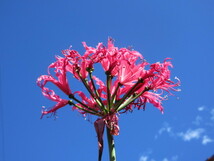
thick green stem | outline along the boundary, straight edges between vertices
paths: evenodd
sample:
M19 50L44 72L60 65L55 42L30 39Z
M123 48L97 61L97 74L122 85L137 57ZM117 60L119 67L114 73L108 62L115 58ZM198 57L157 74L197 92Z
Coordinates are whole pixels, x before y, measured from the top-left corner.
M106 129L107 133L108 142L109 152L109 161L116 161L116 158L115 145L113 136L110 134L110 131L108 127L106 128L107 130Z

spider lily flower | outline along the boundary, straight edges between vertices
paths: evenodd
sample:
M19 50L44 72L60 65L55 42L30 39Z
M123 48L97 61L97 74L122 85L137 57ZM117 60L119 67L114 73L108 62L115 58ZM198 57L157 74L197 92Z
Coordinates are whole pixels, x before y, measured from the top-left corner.
M37 80L37 85L41 88L43 89L48 82L50 82L54 84L66 94L69 95L71 94L71 90L70 90L66 74L66 67L68 63L66 58L56 57L57 61L51 64L48 68L48 74L50 75L44 75L40 76ZM53 77L50 73L50 68L54 68L55 70L56 76L58 79L58 80Z
M98 139L99 155L98 160L101 161L103 145L103 134L105 127L107 131L109 142L112 143L113 135L119 135L119 130L120 130L118 122L120 114L126 113L135 109L145 109L147 103L150 103L157 108L163 113L163 109L162 102L165 98L164 93L172 94L171 91L179 91L176 87L180 85L180 81L175 82L170 79L171 75L170 67L173 67L168 57L162 63L158 62L150 65L145 61L143 57L139 52L125 48L121 48L115 47L112 39L108 39L107 47L102 44L104 43L99 43L96 48L88 46L84 41L83 46L86 50L83 55L80 54L75 50L70 49L62 50L63 57L56 57L57 61L51 64L48 68L48 75L43 75L38 78L37 84L42 90L43 95L52 101L57 102L56 105L49 109L42 110L42 116L52 113L56 113L57 110L67 105L71 105L73 110L77 110L81 114L86 117L92 115L96 116L97 118L94 124ZM86 89L87 93L73 89L71 93L70 87L73 87L72 82L69 86L67 75L67 72L72 74ZM69 100L63 99L56 95L54 91L47 88L46 86L49 81L55 85L67 95ZM95 64L100 63L104 71L104 75L106 79L104 82L99 78L94 75ZM50 74L51 67L55 69L57 79ZM110 148L114 148L110 143Z
M149 63L144 62L141 64L135 65L137 64L129 64L129 62L124 60L122 60L119 66L118 75L118 79L120 83L120 84L125 85L133 85L134 83L134 82L138 81L138 80L141 76L142 73L145 69L144 70L145 66Z

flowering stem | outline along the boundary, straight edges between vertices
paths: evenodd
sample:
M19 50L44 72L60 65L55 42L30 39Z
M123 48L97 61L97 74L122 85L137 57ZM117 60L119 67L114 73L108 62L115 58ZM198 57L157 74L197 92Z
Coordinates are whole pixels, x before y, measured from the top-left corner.
M142 80L138 80L132 88L120 99L122 100L118 100L120 101L116 103L115 108L117 112L118 108L122 105L120 104L123 104L126 99L127 98L131 95L139 84L142 83Z
M111 101L112 104L115 103L116 97L117 92L119 88L121 85L122 84L118 83L116 88L112 96L112 100Z
M101 107L104 111L105 109L105 108L100 97L95 85L92 77L92 72L89 72L89 76L93 87L95 92L95 94L97 98L100 102L101 103Z
M106 130L107 128L106 132L107 131L108 144L109 150L109 161L116 161L116 155L115 148L114 139L112 135L110 134L110 130L107 126Z
M111 79L112 81L111 75L107 72L106 71L107 79L107 97L108 105L108 109L110 112L111 104L111 91L110 93L111 87Z
M91 108L85 104L83 103L79 100L72 94L70 94L69 97L70 98L74 100L79 103L86 108L96 113L97 113L97 111Z
M97 97L98 98L99 98L99 94L96 89L92 76L92 74L93 73L89 72L89 76L93 87L96 95Z
M72 105L85 112L88 113L95 115L100 116L100 114L96 112L96 113L85 109L72 102L72 99L71 101L70 99L69 104Z
M124 103L119 106L117 110L119 111L126 107L126 106L135 100L139 97L145 92L149 90L149 88L145 88L143 91L136 95L130 96Z
M87 80L82 78L79 72L78 73L78 74L82 82L90 94L94 99L100 108L101 110L102 108L102 104L101 103L96 97L89 86Z

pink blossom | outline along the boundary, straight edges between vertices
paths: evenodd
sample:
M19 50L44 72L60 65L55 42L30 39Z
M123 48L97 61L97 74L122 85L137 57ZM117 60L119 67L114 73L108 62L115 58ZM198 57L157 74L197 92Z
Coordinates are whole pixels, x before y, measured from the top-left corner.
M85 54L84 56L81 56L77 51L73 50L63 50L62 52L67 59L68 59L68 63L66 67L66 70L74 75L75 78L80 79L78 80L85 79L88 75L88 69L92 69L93 67L94 62L88 56L90 52Z
M53 63L48 67L48 71L49 75L44 75L40 76L37 80L37 85L43 89L45 86L47 82L52 82L54 84L66 94L68 95L71 94L71 91L69 87L68 81L66 75L66 69L67 63L68 63L66 58L56 57L57 61ZM58 80L53 77L50 73L50 68L55 68L56 78L57 76Z
M161 101L165 99L159 95L161 94L152 93L154 92L147 92L149 91L145 92L140 96L138 101L142 102L142 104L138 104L142 106L143 105L148 102L149 103L153 104L154 106L158 108L162 113L163 111L162 103ZM138 108L140 107L139 105Z
M123 85L132 85L140 78L142 73L145 69L143 68L148 64L144 62L143 63L138 65L134 64L129 64L129 62L124 60L122 60L119 66L118 74L118 78L119 82Z
M99 108L95 100L91 97L88 98L82 91L77 91L73 94L76 94L81 98L81 102L85 104L87 106L97 111L97 112L101 112L99 110ZM86 108L81 104L77 104L80 106L84 109ZM74 108L78 109L75 107L74 107ZM84 111L81 112L84 113Z
M180 85L180 81L175 82L170 79L171 75L170 67L171 69L173 66L168 57L161 63L159 62L151 64L145 61L142 55L137 51L126 48L119 48L114 46L113 39L109 38L106 46L99 42L96 48L88 46L85 42L82 43L85 50L83 55L79 54L77 51L70 48L62 51L63 57L56 57L57 61L51 64L48 68L48 75L42 75L37 80L37 84L42 90L42 94L47 98L57 103L52 108L42 109L42 116L53 113L54 115L57 110L67 105L71 105L73 110L77 111L85 117L93 115L97 118L94 124L98 139L99 155L98 160L101 161L103 146L103 137L104 129L107 128L109 135L119 135L120 128L118 123L120 114L133 111L135 108L139 109L145 109L147 103L151 104L163 113L163 108L162 101L166 100L165 93L172 95L172 91L179 91L176 87ZM71 74L86 88L85 92L72 90L72 93L68 81L67 72ZM46 86L49 81L58 87L62 91L66 94L69 100L63 99L56 95L54 91L46 87ZM94 75L95 66L98 62L101 65L104 71L104 76L105 80L99 78ZM55 69L55 77L51 75L50 70L51 68ZM75 87L71 83L71 87Z
M57 95L56 95L54 91L47 88L45 86L42 90L42 94L47 98L55 102L57 102L57 104L53 106L53 107L48 110L44 109L42 112L42 116L51 113L55 113L58 109L63 107L67 105L69 102L70 101L61 98Z
M102 66L105 71L110 73L112 76L116 76L118 74L119 66L122 60L124 60L131 64L135 63L138 58L143 58L141 54L139 52L132 50L131 50L124 48L119 49L113 45L113 39L109 38L107 47L106 47L101 43L98 44L97 48L89 47L87 46L85 42L83 44L86 50L85 54L88 56L88 55L93 53L95 54L91 56L92 61L97 63L97 62L101 63Z
M150 103L162 112L163 112L162 100L165 100L165 92L172 94L171 91L179 91L175 88L180 85L180 81L175 82L170 79L171 75L170 67L173 67L168 57L162 63L158 62L150 65L144 60L142 55L137 51L126 48L121 48L115 47L113 41L110 37L106 47L101 42L95 47L90 47L84 41L83 44L85 51L83 55L79 54L76 50L68 49L61 51L65 58L57 57L57 62L50 64L49 69L54 67L57 79L52 76L48 70L49 75L43 75L38 78L37 83L42 89L43 95L57 103L54 107L49 110L43 111L43 115L53 112L66 105L70 104L73 110L76 110L85 116L90 115L94 115L98 117L95 127L98 135L98 140L102 142L99 138L101 136L100 132L102 131L103 126L106 126L110 131L112 135L119 135L118 115L123 113L134 110L134 108L141 109L141 108L145 109L146 104ZM75 91L71 93L68 82L66 72L71 73L74 77L80 81L86 89L87 93L80 91ZM52 82L69 97L70 101L62 99L46 87L47 82ZM103 69L106 80L104 81L94 75L95 65L96 63L100 63Z

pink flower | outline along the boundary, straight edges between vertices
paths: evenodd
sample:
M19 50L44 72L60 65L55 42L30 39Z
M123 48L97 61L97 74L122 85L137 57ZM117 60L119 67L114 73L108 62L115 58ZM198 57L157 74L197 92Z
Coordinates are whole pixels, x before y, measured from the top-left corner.
M147 102L152 104L156 107L162 112L163 112L163 109L161 101L165 99L159 95L161 94L152 93L154 92L147 92L149 91L145 92L139 97L138 101L142 102L143 103L138 105L141 105L137 107L139 108L146 103L147 103Z
M44 75L40 76L37 80L37 85L43 89L48 81L54 84L66 94L69 95L71 94L71 91L69 87L68 81L66 75L66 67L68 63L66 58L56 57L57 61L53 63L48 67L48 71L49 75ZM50 73L50 68L55 68L56 78L57 76L58 80L53 77Z
M77 91L73 94L77 94L81 99L81 102L85 105L91 108L99 113L99 111L100 113L99 108L96 102L92 97L88 98L82 91ZM76 105L83 107L82 108L87 110L87 107L86 107L79 103L79 104ZM81 112L81 113L85 113L83 109ZM78 109L78 108L74 106L73 108Z
M101 161L103 146L103 132L106 127L109 135L119 135L120 128L118 122L120 114L132 111L136 108L139 109L145 109L147 103L150 103L157 108L163 113L162 101L166 98L164 95L166 93L172 95L171 91L179 91L176 87L180 85L180 81L175 82L170 79L171 75L170 67L173 67L168 57L163 63L158 62L150 65L144 60L142 55L137 51L125 48L119 48L114 46L113 40L109 37L107 46L105 46L101 43L98 44L96 48L88 46L84 41L83 46L86 50L82 56L75 50L67 49L62 51L64 58L60 57L56 57L57 61L51 64L48 68L48 75L42 75L37 80L37 84L42 90L42 94L49 99L57 103L51 108L42 110L42 116L51 113L55 114L57 110L67 105L71 105L73 110L76 110L85 117L92 115L96 116L97 118L94 124L98 139L99 155L98 160ZM71 91L68 83L67 72L71 73L86 89L85 91ZM63 99L56 95L54 91L47 88L46 85L49 81L55 85L68 96L69 100ZM105 80L99 78L94 75L95 68L97 63L100 63L104 71ZM50 68L54 68L56 78L50 74Z
M88 71L89 69L93 69L93 65L94 63L92 59L90 59L89 54L90 52L85 54L84 56L81 56L77 51L73 50L63 50L62 52L68 60L68 65L66 67L67 71L73 74L75 78L80 79L78 80L85 79L88 75Z
M132 51L128 49L124 48L119 49L113 45L113 39L109 38L107 47L106 47L101 43L98 44L97 48L88 47L84 41L83 44L86 50L85 54L88 56L89 55L93 53L95 54L91 56L91 60L92 58L93 62L100 62L104 70L113 76L115 76L118 74L119 66L122 60L126 61L131 64L135 63L138 58L143 58L141 54L136 51Z
M145 70L144 67L148 64L144 62L143 63L138 65L134 64L129 64L129 62L124 60L122 60L119 66L118 77L119 82L123 85L132 85L137 81L138 81L139 78L141 78L141 73Z
M51 64L48 69L53 68L56 74L57 80L52 76L48 70L49 75L43 75L38 78L37 83L42 89L43 95L57 103L52 109L43 111L43 115L54 112L65 105L70 104L73 110L76 110L85 116L90 115L94 115L98 117L97 121L95 123L95 127L98 134L98 140L102 142L99 137L102 136L103 126L106 126L110 131L112 135L119 135L118 115L126 112L131 111L135 108L140 109L145 109L146 103L151 103L163 113L162 101L165 100L164 92L171 94L171 91L178 91L175 87L180 86L180 81L176 82L176 83L169 79L171 75L170 68L172 65L168 58L162 63L158 62L150 65L144 60L142 55L137 51L125 48L119 48L114 46L113 40L109 37L107 46L105 46L101 43L98 44L96 48L88 46L84 41L83 46L86 50L82 56L75 50L68 49L61 51L65 58L58 57L56 62ZM78 91L71 92L66 73L69 72L77 79L81 82L88 92ZM46 87L47 82L52 82L69 97L70 101L62 99ZM96 63L100 63L104 71L106 80L103 81L94 75L95 65Z
M67 105L69 102L68 100L62 99L57 95L55 93L53 90L49 90L48 88L44 87L42 90L42 94L47 98L55 102L57 102L57 104L53 106L53 107L48 110L44 109L42 110L42 114L41 119L43 116L44 115L51 113L55 113L58 109L63 107Z

